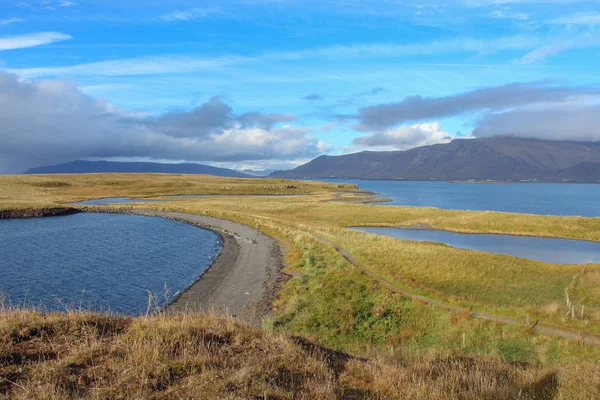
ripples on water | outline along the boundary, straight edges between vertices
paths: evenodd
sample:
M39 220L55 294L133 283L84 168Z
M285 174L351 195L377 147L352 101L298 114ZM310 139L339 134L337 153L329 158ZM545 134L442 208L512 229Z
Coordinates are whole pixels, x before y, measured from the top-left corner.
M139 314L146 311L148 291L164 299L165 284L171 294L185 289L214 261L221 248L221 241L216 233L179 222L170 221L165 219L131 215L82 213L62 217L2 220L0 227L0 289L13 305L24 302L30 305L42 305L50 309L64 308L61 304L98 310L111 310L128 314Z
M393 237L398 239L444 243L453 247L508 255L545 262L560 264L583 264L590 261L600 262L600 243L586 241L552 238L545 238L522 236L481 234L464 234L452 232L433 230L422 230L395 228L364 227L355 229L364 232Z

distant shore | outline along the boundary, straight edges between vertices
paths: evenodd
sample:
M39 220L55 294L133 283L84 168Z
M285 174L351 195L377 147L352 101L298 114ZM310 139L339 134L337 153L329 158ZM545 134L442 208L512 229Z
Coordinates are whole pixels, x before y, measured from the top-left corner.
M187 223L214 231L222 237L223 249L210 267L191 285L181 293L167 306L168 310L176 313L203 312L209 311L234 315L252 325L259 326L263 317L270 315L272 302L278 291L282 276L281 272L282 264L280 251L276 241L252 228L241 224L226 220L194 214L129 208L97 207L73 208L57 208L10 210L0 212L0 219L13 218L45 217L75 214L79 212L125 214L158 217Z

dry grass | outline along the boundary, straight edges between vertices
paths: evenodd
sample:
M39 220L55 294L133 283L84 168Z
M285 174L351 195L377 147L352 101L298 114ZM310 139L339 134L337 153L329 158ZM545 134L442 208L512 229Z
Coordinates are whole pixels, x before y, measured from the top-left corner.
M176 202L132 205L136 207L169 209L232 219L254 227L282 241L291 279L285 283L276 304L276 317L266 323L269 332L251 329L229 318L160 315L147 319L125 319L76 313L67 315L41 315L25 311L0 313L2 376L18 383L10 386L10 397L168 398L424 398L600 398L600 349L571 341L542 336L523 329L495 324L411 301L381 287L347 263L333 248L315 240L312 234L324 235L350 251L361 263L402 286L460 305L521 317L525 314L579 329L594 330L599 319L598 266L590 266L571 289L573 303L587 303L586 320L564 319L564 291L580 267L554 265L421 243L412 243L350 231L344 227L359 225L402 226L420 223L458 231L568 237L600 241L600 218L554 217L412 208L368 206L339 201L364 201L367 197L352 187L280 180L242 180L198 176L120 175L84 175L0 177L0 209L52 207L62 202L104 197L156 197L175 194L230 194L226 196L180 199ZM370 357L370 362L347 357L290 337L298 334L320 345ZM123 330L106 336L97 334L98 320L108 327L124 324ZM220 332L230 336L226 344L203 339L206 332ZM234 194L301 194L311 196L292 197L238 196ZM14 331L35 332L31 340L11 339ZM329 360L341 357L343 368ZM51 335L38 326L52 326Z
M0 397L15 399L120 398L170 399L175 398L222 399L405 399L494 399L591 398L598 393L597 379L600 373L598 365L580 364L576 370L549 369L509 363L493 357L437 357L408 361L390 356L373 360L359 359L320 347L306 340L250 328L231 318L206 315L157 315L147 318L130 318L74 312L67 314L44 314L23 310L0 313Z
M347 184L330 184L306 181L298 182L275 178L259 178L253 179L243 178L223 178L206 175L142 174L69 174L65 175L24 175L0 176L0 210L37 207L50 207L67 202L74 202L88 199L110 197L121 197L144 198L171 195L200 194L255 195L297 195L322 193L326 194L341 190L360 194L355 185Z

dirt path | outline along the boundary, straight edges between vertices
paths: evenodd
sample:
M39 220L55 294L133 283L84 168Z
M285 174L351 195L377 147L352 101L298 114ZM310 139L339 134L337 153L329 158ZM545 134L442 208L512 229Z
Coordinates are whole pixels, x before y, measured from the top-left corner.
M445 304L424 296L409 292L393 283L369 269L363 266L347 251L328 239L315 235L314 237L320 241L331 246L350 263L365 274L375 280L385 288L409 298L437 307L443 308L455 312L464 312L468 313L474 318L484 319L505 324L521 326L525 328L529 328L544 334L575 340L594 345L600 345L600 337L594 335L581 333L576 331L537 323L531 326L528 326L518 320L510 318L497 316L490 314L472 311L462 308Z

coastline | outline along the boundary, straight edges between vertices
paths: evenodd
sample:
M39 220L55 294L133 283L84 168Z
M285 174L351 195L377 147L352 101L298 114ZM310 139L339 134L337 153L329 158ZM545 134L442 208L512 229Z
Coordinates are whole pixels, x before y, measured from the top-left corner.
M222 241L222 250L214 261L193 283L180 293L167 305L166 310L175 313L211 312L235 316L254 326L260 326L263 318L271 314L273 301L282 281L282 259L277 241L248 226L231 221L202 215L146 209L102 207L90 207L74 208L66 208L9 210L0 212L0 218L21 218L44 217L75 214L81 212L137 215L162 218L185 223L213 231L219 235Z

